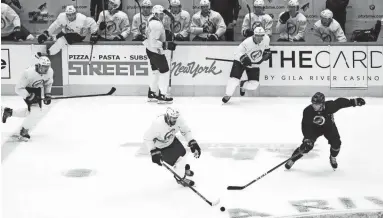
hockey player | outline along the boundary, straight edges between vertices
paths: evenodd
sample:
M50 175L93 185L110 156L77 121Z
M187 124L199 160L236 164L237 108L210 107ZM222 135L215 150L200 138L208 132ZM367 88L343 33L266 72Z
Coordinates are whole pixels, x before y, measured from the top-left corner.
M326 9L320 13L321 20L318 20L314 25L314 34L320 41L325 42L347 42L347 40L345 35L339 23L334 19L333 18L333 14L330 10Z
M149 20L149 18L152 14L152 2L149 0L144 0L141 5L142 13L143 14L138 13L133 16L132 25L132 33L133 37L132 41L143 41L147 38L146 33L146 28L148 24ZM142 24L141 22L142 19Z
M305 41L305 33L307 24L307 20L305 16L301 13L299 11L299 4L298 0L289 0L287 5L288 7L288 11L286 11L282 12L279 16L279 20L277 24L276 28L280 34L278 41L295 41L293 42Z
M336 158L339 153L341 144L340 136L336 125L334 119L334 114L339 110L343 108L359 106L365 105L365 100L362 98L349 99L343 98L339 98L334 101L325 101L325 97L323 93L318 92L312 97L311 102L312 104L306 107L303 112L303 117L301 125L302 131L304 137L303 142L293 153L292 157L293 156L299 153L307 153L314 148L314 144L318 137L324 135L331 147L330 152L330 163L334 171L338 166ZM295 158L289 161L285 165L285 169L290 169L296 161L300 159L304 155L300 154Z
M15 90L16 93L23 98L27 105L27 108L19 109L13 109L6 107L2 110L2 122L5 123L9 117L25 117L20 132L20 139L24 141L28 141L30 139L29 130L35 124L35 120L41 115L42 101L42 96L44 96L43 104L49 105L51 102L51 90L53 82L53 71L51 67L51 63L48 57L43 56L39 58L38 63L26 69L23 73L18 84L16 85Z
M190 41L190 36L189 38L190 30L190 15L187 11L183 10L182 11L182 6L180 0L171 0L170 3L170 11L174 17L175 20L173 25L171 18L167 16L164 17L164 24L165 28L169 34L167 34L167 41L171 41L173 36L175 41Z
M89 32L91 33L90 40L93 44L97 42L98 38L98 27L94 19L77 12L73 5L67 5L65 11L65 12L60 13L57 18L49 27L44 33L38 36L38 43L40 44L46 41L56 30L61 29L61 32L56 36L57 40L49 49L47 47L47 53L42 55L54 55L58 53L65 45L83 41Z
M246 14L243 21L242 28L242 35L246 38L254 35L254 29L257 27L263 27L267 35L271 38L273 21L270 15L264 13L265 5L264 0L255 0L254 3L254 13Z
M130 25L128 17L126 13L122 11L118 10L118 8L121 4L121 0L109 0L108 5L108 9L100 13L98 21L100 40L105 41L124 41L130 33ZM105 17L103 16L105 12Z
M269 47L270 39L262 27L256 27L254 30L254 35L244 40L238 47L236 51L234 56L234 60L226 88L226 93L222 100L223 103L227 103L230 99L234 92L237 86L240 84L240 95L243 96L245 95L245 90L256 90L259 85L259 80L260 70L258 64L271 58L271 52ZM240 81L244 70L246 72L248 80Z
M19 15L8 5L4 3L1 3L1 19L2 23L1 28L1 39L5 41L8 40L20 41L25 40L33 40L34 38L25 28L21 28L21 24Z
M217 12L210 9L210 4L209 0L201 0L200 3L201 10L197 12L197 13L193 15L190 29L191 33L197 35L193 39L193 41L219 41L221 37L225 34L226 30L226 25L221 15Z
M199 158L201 154L201 150L198 144L192 135L191 131L180 114L178 110L171 108L167 108L166 113L157 117L144 135L144 142L151 154L152 162L162 166L162 161L166 162L169 165L174 167L178 175L183 176L182 181L174 177L178 183L184 186L194 186L194 181L186 178L186 176L193 177L194 172L190 170L190 166L187 162L186 150L183 145L175 135L179 132L184 136L188 143L188 145L195 158Z
M164 50L169 50L174 51L176 47L175 43L171 41L166 41L166 37L165 30L163 23L164 14L163 12L164 8L160 5L155 5L152 10L153 15L149 19L149 23L146 31L147 39L143 43L146 47L146 52L150 62L151 68L153 73L149 87L148 94L148 101L158 101L159 104L168 103L172 103L174 99L167 95L168 86L169 82L169 67L168 62L164 54ZM156 94L158 87L159 89L159 95Z

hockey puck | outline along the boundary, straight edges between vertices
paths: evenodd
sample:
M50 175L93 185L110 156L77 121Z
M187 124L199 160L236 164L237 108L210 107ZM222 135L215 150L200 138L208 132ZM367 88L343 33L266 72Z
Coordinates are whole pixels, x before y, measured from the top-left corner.
M223 213L225 211L225 207L221 207L220 209Z

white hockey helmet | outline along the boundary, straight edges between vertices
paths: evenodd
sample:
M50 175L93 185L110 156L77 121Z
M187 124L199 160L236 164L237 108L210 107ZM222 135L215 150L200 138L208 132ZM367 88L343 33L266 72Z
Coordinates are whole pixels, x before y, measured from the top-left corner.
M121 2L121 0L109 0L109 2L115 5L118 5L112 9L114 9L118 8L120 6Z
M170 3L171 6L180 6L181 4L180 0L171 0Z
M142 4L140 4L144 7L151 7L152 6L152 2L149 0L143 0Z
M39 58L38 61L38 65L42 66L46 66L50 67L51 66L51 62L49 58L45 56L43 56Z
M65 12L67 14L71 14L76 13L76 10L74 6L72 5L68 5L67 7L66 5Z
M264 7L265 5L264 0L255 0L254 3L254 7Z
M160 5L157 5L153 6L152 10L152 14L163 14L164 8L164 7Z
M299 1L297 0L289 0L287 4L287 5L292 7L297 6L299 6Z
M177 109L169 107L168 107L166 111L165 118L167 119L165 119L167 123L171 126L175 125L175 124L177 120L180 115L180 113Z
M333 18L333 12L331 10L327 9L326 9L322 11L320 15L321 19L322 18L330 19Z
M266 34L264 29L261 27L256 27L254 30L254 36L264 36Z
M210 9L210 1L208 0L201 0L200 3L200 7L204 6L208 6Z

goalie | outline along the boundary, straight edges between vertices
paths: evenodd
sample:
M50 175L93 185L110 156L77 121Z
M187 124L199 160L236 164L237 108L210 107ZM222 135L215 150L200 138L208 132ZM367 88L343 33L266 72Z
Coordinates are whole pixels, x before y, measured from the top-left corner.
M244 40L238 47L235 53L235 57L230 74L230 77L227 84L226 89L226 93L222 100L223 103L227 103L230 99L234 92L237 86L240 85L240 95L243 96L245 95L245 90L256 90L259 85L259 80L260 70L258 65L264 61L266 61L271 58L271 52L269 47L270 39L262 27L256 27L254 30L254 35ZM246 71L247 76L248 80L240 81L244 71Z

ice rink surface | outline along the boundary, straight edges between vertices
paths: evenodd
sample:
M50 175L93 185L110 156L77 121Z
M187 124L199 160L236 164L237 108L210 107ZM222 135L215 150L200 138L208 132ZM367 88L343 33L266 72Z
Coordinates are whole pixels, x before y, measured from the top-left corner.
M329 163L329 146L322 136L316 143L315 148L288 171L281 167L242 191L226 191L227 185L242 185L256 178L286 159L301 142L302 136L300 127L303 109L310 103L310 98L232 98L230 104L222 105L219 97L202 98L176 97L173 105L179 109L191 128L195 138L202 148L201 158L197 160L190 156L190 164L195 173L196 188L210 200L221 199L219 207L211 207L190 190L179 186L167 170L152 163L148 154L142 155L141 143L144 133L154 118L165 111L167 105L148 104L143 97L107 97L61 100L53 103L50 109L45 108L46 114L31 132L31 141L24 143L9 142L9 136L19 130L22 120L17 118L10 118L6 124L1 124L2 140L3 218L196 218L233 217L240 218L263 217L314 217L309 215L339 214L333 217L350 217L357 212L368 212L373 217L383 216L383 200L383 165L382 161L383 147L383 98L366 98L367 106L342 109L334 115L341 136L342 144L338 160L339 168L334 172ZM24 102L18 97L2 97L2 106L24 107ZM70 177L70 170L90 172L87 177ZM224 213L219 210L220 205L228 208Z

